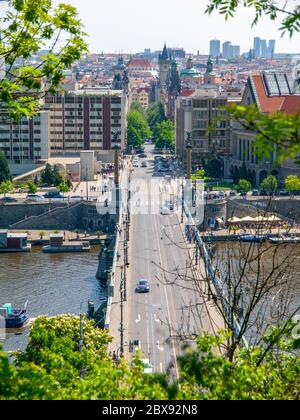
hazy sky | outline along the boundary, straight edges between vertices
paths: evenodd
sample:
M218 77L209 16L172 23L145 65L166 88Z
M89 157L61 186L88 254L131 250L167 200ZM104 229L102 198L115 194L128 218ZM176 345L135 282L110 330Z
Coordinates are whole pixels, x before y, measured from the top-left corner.
M241 9L234 18L225 23L224 18L216 13L210 16L204 14L205 7L209 0L73 0L55 0L56 3L63 2L76 6L84 23L86 31L89 35L90 52L116 52L120 50L131 53L141 51L145 48L150 48L154 50L161 49L165 40L170 47L178 46L185 48L187 52L195 52L199 49L201 53L208 53L209 47L209 40L215 37L223 42L228 40L235 44L241 45L241 52L248 51L253 44L253 37L258 36L269 39L276 39L276 52L300 53L300 34L294 35L291 41L288 36L281 38L278 29L280 22L274 23L265 17L254 29L250 29L254 12L249 9Z

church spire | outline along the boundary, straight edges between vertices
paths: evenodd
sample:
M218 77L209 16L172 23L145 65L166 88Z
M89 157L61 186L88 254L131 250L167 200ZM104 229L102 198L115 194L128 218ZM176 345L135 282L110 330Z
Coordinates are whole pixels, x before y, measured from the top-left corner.
M165 42L161 56L162 61L163 60L167 60L169 59L168 55L168 51L166 45L166 44Z

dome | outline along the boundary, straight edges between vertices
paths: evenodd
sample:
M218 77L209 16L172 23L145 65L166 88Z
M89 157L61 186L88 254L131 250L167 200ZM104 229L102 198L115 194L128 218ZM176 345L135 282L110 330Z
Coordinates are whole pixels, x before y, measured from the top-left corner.
M199 77L201 74L198 70L194 68L189 68L191 69L186 68L181 71L181 77Z

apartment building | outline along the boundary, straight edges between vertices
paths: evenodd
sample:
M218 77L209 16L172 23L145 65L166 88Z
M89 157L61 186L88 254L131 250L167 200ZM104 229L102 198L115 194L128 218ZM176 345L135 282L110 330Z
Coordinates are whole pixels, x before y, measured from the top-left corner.
M0 150L4 152L7 158L10 163L19 164L36 163L42 160L47 160L50 156L50 148L49 144L50 134L50 116L48 111L42 111L32 118L23 118L18 122L10 121L3 110L0 114Z
M63 95L54 96L50 95L45 98L45 103L44 108L50 111L50 144L52 156L77 154L83 150L90 150L99 151L112 149L115 144L114 139L114 133L118 131L122 149L125 145L125 116L126 112L125 99L124 95L122 91L113 91L94 88L96 89L86 89L71 91Z
M188 96L181 96L177 99L176 106L175 131L176 151L181 158L185 159L186 153L185 148L186 136L186 132L192 132L192 160L195 165L201 165L204 159L216 158L217 157L226 156L230 154L230 127L228 115L225 111L219 108L226 106L227 102L227 97L223 97L219 92L217 88L213 88L207 89L199 89L191 92L191 94L187 93ZM213 126L213 129L208 131L208 128Z

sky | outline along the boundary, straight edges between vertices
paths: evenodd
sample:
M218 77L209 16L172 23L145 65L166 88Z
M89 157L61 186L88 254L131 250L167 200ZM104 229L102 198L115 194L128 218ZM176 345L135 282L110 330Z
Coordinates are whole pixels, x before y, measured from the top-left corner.
M230 41L241 46L241 51L246 53L253 45L253 36L259 36L265 39L276 39L276 52L300 53L300 34L295 35L291 40L287 35L282 38L278 29L280 22L272 22L265 16L258 25L251 29L251 23L254 15L252 10L241 8L233 18L226 22L224 17L215 12L210 16L203 13L209 0L93 0L54 0L55 3L63 2L71 4L76 7L85 26L85 30L89 35L88 41L91 52L118 52L131 53L140 52L147 48L155 51L161 49L165 41L169 47L183 47L188 52L195 54L198 50L206 55L209 51L209 40L216 38L222 42Z

